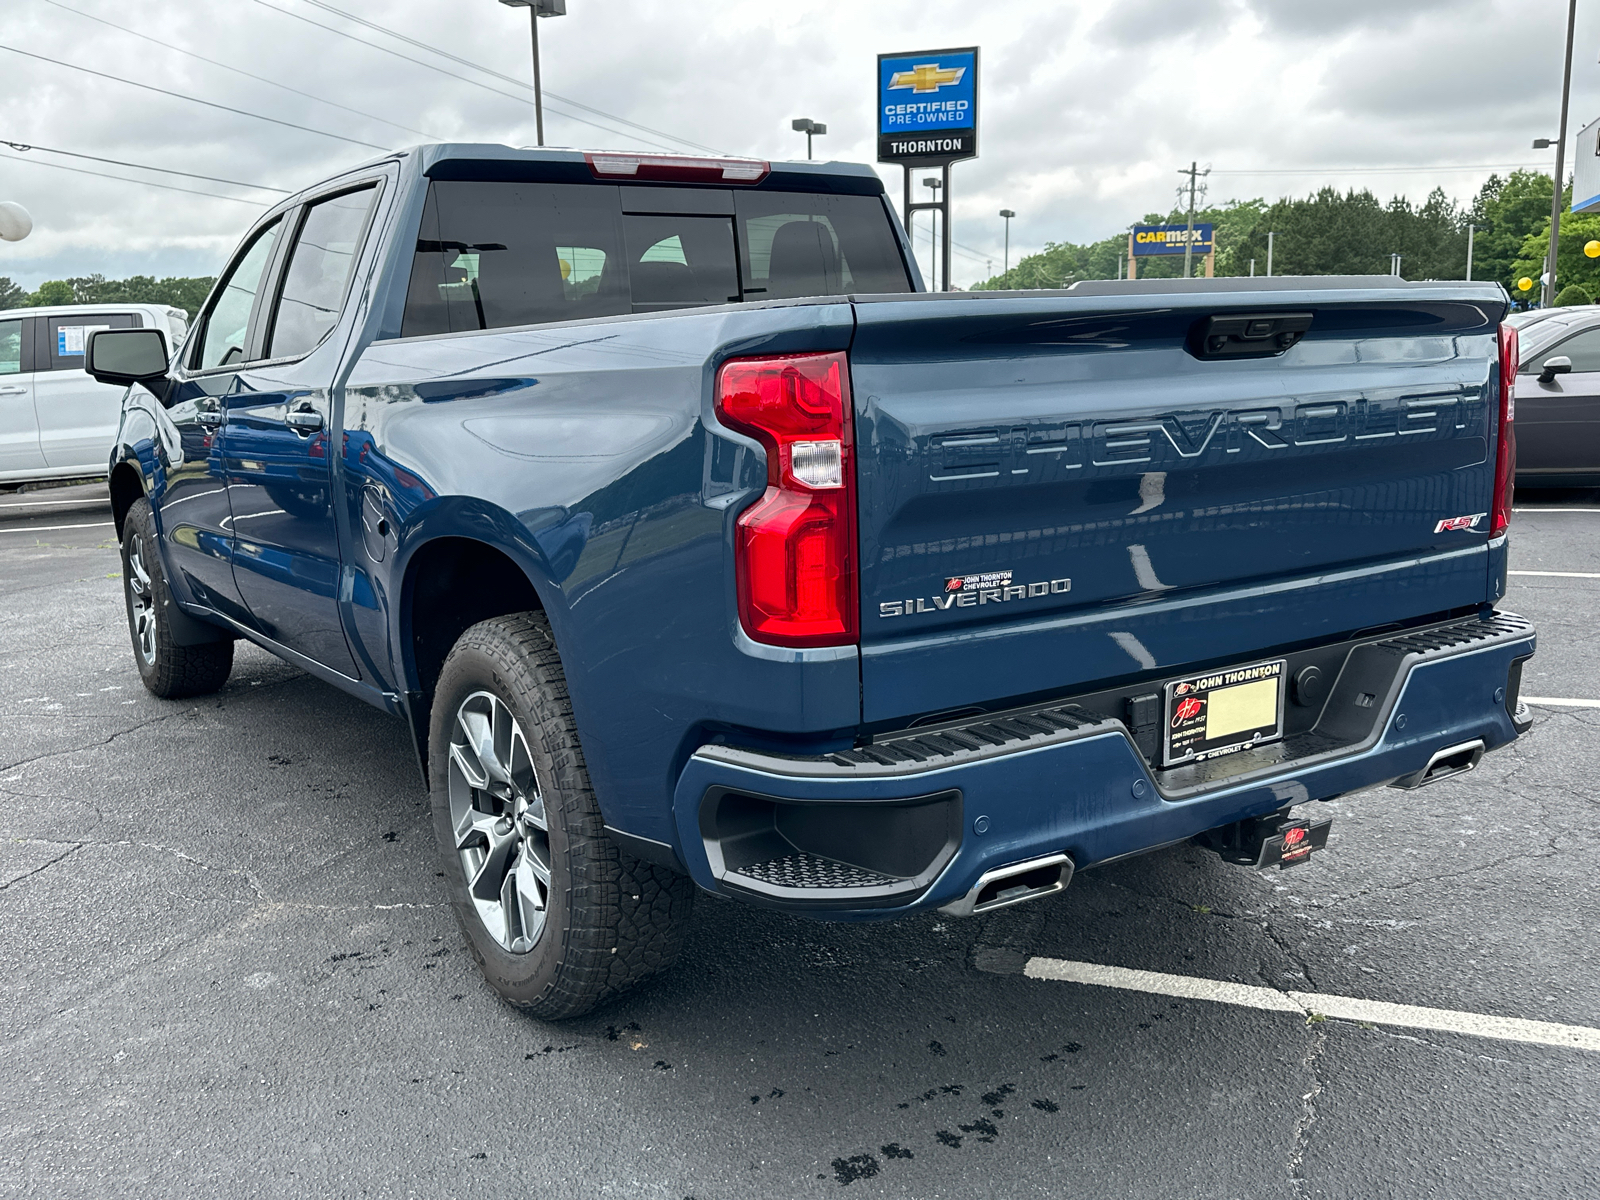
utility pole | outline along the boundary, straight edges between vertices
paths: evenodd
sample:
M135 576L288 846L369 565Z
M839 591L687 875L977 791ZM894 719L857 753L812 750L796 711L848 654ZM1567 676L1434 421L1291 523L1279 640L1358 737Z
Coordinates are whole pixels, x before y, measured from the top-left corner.
M1560 124L1554 177L1550 236L1542 303L1546 307L1553 305L1556 294L1558 236L1564 184L1564 154L1566 138L1576 6L1577 0L1569 0L1569 9L1566 38Z
M1268 237L1266 269L1266 277L1272 277L1273 273L1273 265L1274 245L1276 233L1269 230Z
M500 0L501 4L511 7L526 7L530 13L530 18L533 70L533 85L536 114L536 133L538 146L543 147L545 143L542 103L542 89L538 26L538 18L566 15L566 0Z
M1198 170L1197 162L1191 161L1191 167L1185 170L1180 169L1178 173L1189 177L1188 186L1188 218L1184 264L1184 278L1190 278L1193 252L1193 238L1197 183L1199 178L1210 175L1209 167L1203 172Z
M1466 263L1466 273L1465 277L1467 281L1472 281L1472 271L1474 244L1475 225L1469 224Z
M1005 273L1009 271L1009 221L1016 216L1015 211L1008 209L999 210L999 214L1005 221L1005 253L1003 261Z

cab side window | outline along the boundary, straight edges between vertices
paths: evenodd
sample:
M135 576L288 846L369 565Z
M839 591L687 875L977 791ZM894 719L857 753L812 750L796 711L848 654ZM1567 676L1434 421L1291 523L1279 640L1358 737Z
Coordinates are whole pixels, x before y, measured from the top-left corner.
M303 355L316 347L334 327L344 301L364 230L377 193L375 184L320 201L308 207L290 257L271 330L268 359Z
M219 286L201 332L198 357L191 367L200 370L238 364L244 361L247 351L246 342L251 314L281 226L281 218L257 234Z
M21 319L0 321L0 376L20 373L22 369L22 337L24 324Z

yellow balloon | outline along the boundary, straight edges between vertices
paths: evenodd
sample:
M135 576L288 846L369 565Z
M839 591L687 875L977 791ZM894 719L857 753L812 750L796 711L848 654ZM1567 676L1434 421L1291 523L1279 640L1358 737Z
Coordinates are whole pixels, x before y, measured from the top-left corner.
M572 264L567 260L562 258L558 259L560 274L564 281L569 279L572 271ZM1597 247L1596 253L1600 253L1600 243L1591 243Z
M1600 240L1589 240L1583 247L1584 253L1587 257L1594 258L1600 257Z
M1526 291L1531 290L1533 283L1532 278L1524 277L1517 281L1518 290Z

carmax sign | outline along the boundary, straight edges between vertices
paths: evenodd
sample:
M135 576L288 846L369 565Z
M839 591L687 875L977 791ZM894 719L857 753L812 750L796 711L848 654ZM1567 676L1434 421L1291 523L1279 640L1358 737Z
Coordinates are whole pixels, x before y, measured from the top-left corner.
M1186 225L1163 225L1135 226L1132 233L1132 253L1136 256L1172 254L1183 254L1188 245L1196 255L1209 254L1213 249L1213 223L1197 223L1191 232Z

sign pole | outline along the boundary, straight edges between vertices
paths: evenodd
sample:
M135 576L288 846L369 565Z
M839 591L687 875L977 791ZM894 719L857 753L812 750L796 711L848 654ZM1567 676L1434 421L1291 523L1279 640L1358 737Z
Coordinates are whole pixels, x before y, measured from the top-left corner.
M1137 279L1137 261L1133 253L1134 245L1134 236L1131 231L1128 236L1128 270L1127 279L1132 280Z

